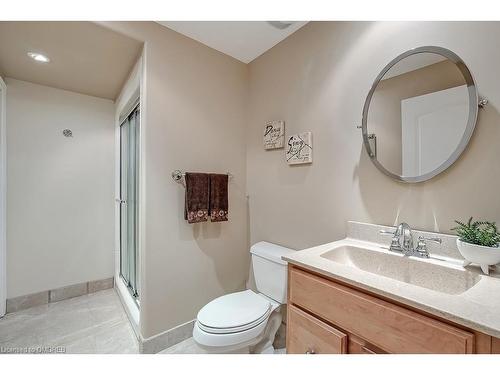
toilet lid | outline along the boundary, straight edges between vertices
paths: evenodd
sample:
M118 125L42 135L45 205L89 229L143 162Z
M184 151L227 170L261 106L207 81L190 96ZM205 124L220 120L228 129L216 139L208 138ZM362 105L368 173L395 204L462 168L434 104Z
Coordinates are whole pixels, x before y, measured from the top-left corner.
M272 307L271 303L265 298L250 290L229 294L215 299L203 307L199 312L197 318L198 322L204 330L222 330L228 332L237 330L242 327L248 329L260 323L270 314Z

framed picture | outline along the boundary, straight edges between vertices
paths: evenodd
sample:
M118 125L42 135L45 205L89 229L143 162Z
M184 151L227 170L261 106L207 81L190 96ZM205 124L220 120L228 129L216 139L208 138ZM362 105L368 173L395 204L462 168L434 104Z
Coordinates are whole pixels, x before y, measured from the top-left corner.
M285 154L286 160L289 165L301 164L312 163L312 132L305 132L289 136L286 146L286 150Z
M284 144L285 128L285 122L281 120L276 120L272 121L267 121L264 131L264 147L266 150L273 149L283 148Z

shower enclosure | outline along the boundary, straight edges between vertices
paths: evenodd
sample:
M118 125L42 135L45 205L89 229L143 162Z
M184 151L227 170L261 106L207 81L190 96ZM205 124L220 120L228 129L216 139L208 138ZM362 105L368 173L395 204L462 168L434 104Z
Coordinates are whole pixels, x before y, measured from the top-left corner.
M7 283L6 272L7 267L6 264L6 184L7 175L6 170L6 99L6 85L0 76L0 319L6 312L6 298L7 294L6 285Z
M139 297L138 276L138 219L139 153L139 145L140 111L138 103L128 116L123 121L120 126L120 234L120 275L127 286L131 294L137 302Z

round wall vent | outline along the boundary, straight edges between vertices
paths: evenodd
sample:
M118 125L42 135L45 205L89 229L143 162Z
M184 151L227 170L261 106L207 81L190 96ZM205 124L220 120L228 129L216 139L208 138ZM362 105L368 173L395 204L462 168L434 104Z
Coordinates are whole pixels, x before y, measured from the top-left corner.
M72 137L73 135L72 131L69 129L64 129L62 132L65 137Z

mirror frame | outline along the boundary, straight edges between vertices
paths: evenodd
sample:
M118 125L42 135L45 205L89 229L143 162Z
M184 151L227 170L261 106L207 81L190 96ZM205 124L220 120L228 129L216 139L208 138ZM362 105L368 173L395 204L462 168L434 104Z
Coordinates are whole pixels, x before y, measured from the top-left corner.
M406 51L401 54L388 63L377 76L366 98L363 109L362 118L362 134L364 147L373 164L382 172L386 175L401 182L412 183L416 183L426 181L441 173L451 166L460 156L467 146L476 126L479 106L479 97L477 87L474 79L470 71L463 60L455 53L445 48L436 46L423 46ZM432 171L422 175L413 177L406 177L395 174L386 169L376 158L375 154L372 151L369 142L367 126L369 108L372 97L379 83L387 72L396 64L405 58L420 53L431 53L438 54L452 61L460 70L466 82L469 96L469 111L467 125L459 144L453 153L437 168Z

